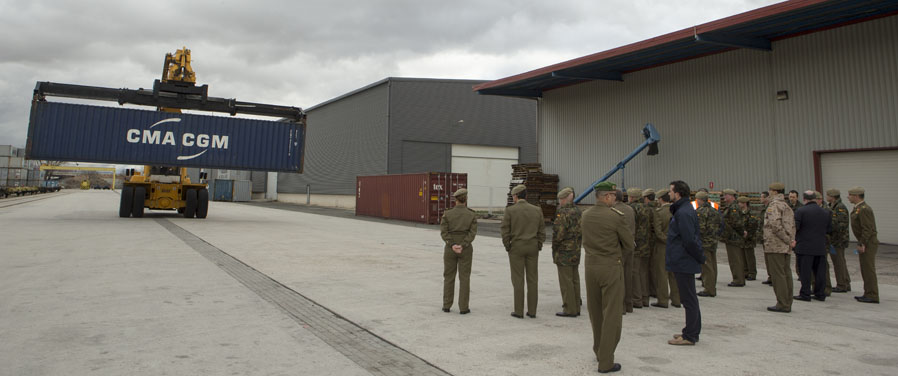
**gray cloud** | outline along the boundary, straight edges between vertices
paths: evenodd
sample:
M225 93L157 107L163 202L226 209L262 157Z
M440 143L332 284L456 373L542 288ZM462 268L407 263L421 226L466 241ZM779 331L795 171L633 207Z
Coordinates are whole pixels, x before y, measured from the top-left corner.
M209 84L211 95L245 100L307 107L389 76L406 76L495 79L630 43L773 3L769 0L682 1L566 0L547 2L513 0L477 1L386 0L378 1L167 1L22 1L0 0L0 83L0 144L24 145L31 94L36 80L115 87L149 87L160 74L164 54L186 45L191 49L199 83Z

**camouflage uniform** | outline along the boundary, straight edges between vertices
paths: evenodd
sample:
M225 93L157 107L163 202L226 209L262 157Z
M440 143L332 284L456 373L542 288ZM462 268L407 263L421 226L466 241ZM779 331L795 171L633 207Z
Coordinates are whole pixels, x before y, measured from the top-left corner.
M832 231L829 237L830 243L835 250L835 254L830 252L830 256L835 275L837 291L844 290L844 292L851 291L850 282L851 282L846 263L845 256L845 250L848 246L849 242L849 213L847 207L843 204L841 199L836 198L835 201L827 206L832 213Z
M717 268L717 262L716 253L719 237L720 213L715 209L706 200L696 211L698 219L703 248L706 260L702 267L702 284L704 289L703 293L712 296L716 296Z
M655 246L652 258L652 273L655 279L657 298L657 306L668 308L668 302L675 306L680 306L680 301L679 292L673 273L666 271L665 258L667 235L668 229L672 216L670 211L671 203L665 203L654 210L654 222Z
M650 263L653 244L653 210L644 204L639 202L632 202L630 204L636 214L636 224L634 260L633 281L634 279L633 294L633 305L637 308L648 306L650 302L648 284L648 276L650 272Z
M722 215L725 224L722 236L726 246L728 261L732 276L732 282L728 285L733 286L745 286L745 277L744 273L745 257L743 250L745 225L746 219L744 215L735 201L726 205L722 210Z
M558 207L553 227L552 248L553 261L557 267L560 287L565 315L580 315L581 296L579 269L582 241L582 234L580 226L582 211L575 205L571 203Z
M765 213L763 236L765 254L768 261L768 269L778 304L767 309L785 312L790 312L793 299L793 280L790 266L791 242L795 240L795 227L794 214L784 198L783 194L771 195L771 201ZM771 184L771 189L783 189L781 183Z
M633 312L633 303L632 298L633 280L634 276L633 271L634 255L631 246L629 250L624 248L622 256L622 263L624 274L624 282L625 290L622 302L624 308L625 314L629 312ZM628 204L618 201L613 207L624 213L626 221L631 232L631 237L635 237L636 225L636 214Z

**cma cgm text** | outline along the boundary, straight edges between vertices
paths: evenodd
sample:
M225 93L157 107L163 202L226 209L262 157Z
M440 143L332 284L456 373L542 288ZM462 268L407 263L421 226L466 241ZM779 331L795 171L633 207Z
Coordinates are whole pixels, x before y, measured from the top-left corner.
M176 146L176 139L174 133L169 131L163 133L162 131L130 129L127 133L127 141L130 143L137 143L161 145L169 145ZM216 149L228 149L228 136L201 134L197 135L190 133L184 133L181 137L181 145L187 147L191 147L195 146L204 148L209 147Z

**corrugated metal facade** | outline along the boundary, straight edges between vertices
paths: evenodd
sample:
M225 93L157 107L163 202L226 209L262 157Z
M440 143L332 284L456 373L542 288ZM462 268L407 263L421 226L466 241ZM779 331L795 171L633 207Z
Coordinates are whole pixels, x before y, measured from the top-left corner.
M539 159L546 172L560 175L560 186L574 186L579 191L603 174L644 140L639 131L646 122L655 124L662 136L659 155L650 157L643 154L632 160L624 171L625 186L660 188L672 180L683 179L695 189L714 183L714 189L732 188L744 191L764 191L770 181L783 181L789 189L814 188L813 150L898 146L898 112L894 103L898 93L898 15L876 20L774 42L772 52L738 50L627 74L623 82L595 81L545 92L539 106ZM788 100L776 100L776 92L788 91ZM620 172L610 179L620 184L623 176Z
M387 142L389 114L389 84L385 83L341 99L332 103L307 110L306 154L304 174L278 173L278 192L289 193L306 193L306 184L310 185L312 192L320 194L339 194L354 195L356 176L387 174Z
M311 185L311 194L355 195L356 176L360 176L438 171L448 173L451 169L451 144L462 144L516 147L520 149L520 162L536 162L536 104L534 100L479 95L471 90L474 85L485 81L402 78L388 78L378 83L308 109L305 169L303 174L278 174L278 193L306 193L306 184Z

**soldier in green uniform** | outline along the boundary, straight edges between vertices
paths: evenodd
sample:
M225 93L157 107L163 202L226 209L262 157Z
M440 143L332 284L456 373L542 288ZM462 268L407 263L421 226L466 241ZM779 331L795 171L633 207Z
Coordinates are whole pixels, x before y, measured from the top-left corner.
M624 291L623 280L622 255L624 251L634 252L634 240L623 212L612 207L616 201L615 184L608 182L601 182L595 186L597 202L595 206L584 211L581 223L585 256L584 260L588 310L594 338L593 350L598 361L598 372L603 373L619 371L622 365L614 362L614 353L620 338L622 326L622 302Z
M654 218L655 249L652 258L652 267L656 284L657 302L650 305L662 308L668 308L668 303L676 307L680 307L679 291L675 280L672 273L666 271L665 257L668 228L672 215L670 211L671 201L668 190L658 197L660 204L653 214Z
M727 285L731 287L741 287L745 286L745 277L744 273L745 257L742 247L744 236L744 227L745 219L736 202L736 191L732 189L724 189L724 202L721 206L721 211L724 222L724 229L722 235L723 240L726 246L728 261L732 276L732 281Z
M768 267L777 302L775 306L766 307L768 311L790 313L793 300L793 281L790 264L791 253L796 231L794 214L784 198L785 186L782 182L774 182L769 185L769 191L771 198L770 204L765 212L764 228L763 232L764 250L768 263Z
M538 299L538 255L545 240L544 222L542 210L526 201L526 185L516 185L511 192L514 203L506 208L500 227L503 243L509 257L512 283L514 292L514 311L511 316L523 319L524 293L524 281L526 277L528 317L535 318Z
M443 312L449 312L454 300L455 281L456 273L458 273L459 285L459 304L460 314L470 313L469 305L470 279L473 250L472 243L477 233L477 221L475 212L466 207L467 195L467 189L461 188L454 193L456 204L453 208L445 211L441 221L441 236L445 244L444 251L444 273Z
M633 312L632 287L633 289L633 272L634 254L630 251L624 250L622 256L624 275L625 292L622 302L624 309L624 314ZM623 202L623 194L621 190L616 190L616 201L613 207L624 213L627 223L632 235L635 236L636 228L636 214L630 206Z
M850 215L850 223L852 231L858 243L857 250L859 257L861 272L864 283L864 295L855 297L859 302L870 303L879 303L878 284L875 267L875 258L877 254L879 242L877 236L877 232L873 210L865 201L865 190L861 187L854 187L849 190L849 201L855 205Z
M641 308L646 307L650 304L648 288L648 275L650 270L651 250L652 243L653 211L641 202L643 199L643 191L637 188L631 188L627 190L629 202L636 216L635 249L634 253L633 274L632 304L634 308Z
M706 192L698 192L695 197L698 205L696 212L698 220L703 249L706 260L702 267L702 271L701 276L702 280L703 290L697 294L698 296L711 297L716 297L717 267L717 263L716 252L719 238L718 234L721 220L719 212L708 202L709 194Z
M757 216L750 209L749 205L750 199L746 196L742 196L737 199L740 213L744 220L741 247L745 262L743 269L745 279L750 281L754 280L757 273L757 268L755 258L755 248L757 235L757 231L760 221Z
M832 292L841 293L851 291L850 283L850 279L845 258L845 250L848 246L849 240L849 214L848 210L840 198L841 192L837 189L829 189L826 193L828 204L827 206L832 213L832 231L829 238L835 253L830 252L830 258L832 261L836 282L836 287L832 289Z
M649 229L649 253L650 253L648 270L646 270L648 291L648 295L651 297L656 297L656 287L654 279L654 275L652 267L653 263L651 254L654 254L654 247L655 239L653 222L654 224L654 214L656 206L655 193L653 189L650 188L643 190L643 204L649 209L648 211L651 217ZM646 304L643 305L645 308Z
M566 317L576 317L580 315L581 297L579 269L582 241L582 235L580 224L582 213L578 207L573 205L574 193L573 188L567 186L557 194L559 205L556 211L556 218L553 225L552 250L553 260L557 267L559 282L563 303L563 312L556 313L557 316Z

